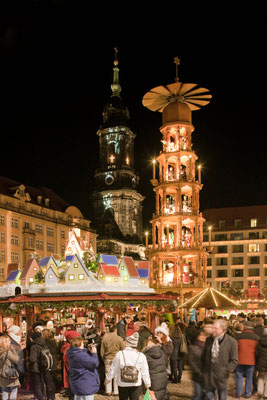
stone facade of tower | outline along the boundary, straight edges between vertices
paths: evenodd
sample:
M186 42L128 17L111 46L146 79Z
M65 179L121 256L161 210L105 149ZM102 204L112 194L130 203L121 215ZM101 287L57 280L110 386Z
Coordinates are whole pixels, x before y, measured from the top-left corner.
M142 243L142 202L144 198L137 190L139 179L134 170L134 143L135 135L130 128L130 118L128 109L124 104L120 96L121 89L119 83L118 76L119 70L117 64L114 62L112 91L112 95L105 105L103 112L103 123L97 133L99 137L99 166L95 173L95 185L92 200L94 215L94 224L99 236L99 240L110 238L111 239L117 239L123 242L138 244Z
M198 157L192 149L192 133L194 129L191 119L192 114L190 108L186 102L174 101L168 103L162 111L162 125L160 129L162 136L162 150L158 156L154 165L153 179L151 180L156 199L156 208L151 221L152 225L152 245L147 252L150 262L150 286L161 292L175 292L180 293L191 292L195 294L206 286L207 251L203 247L203 227L204 219L199 209L199 195L202 188L201 179L201 172L197 165Z

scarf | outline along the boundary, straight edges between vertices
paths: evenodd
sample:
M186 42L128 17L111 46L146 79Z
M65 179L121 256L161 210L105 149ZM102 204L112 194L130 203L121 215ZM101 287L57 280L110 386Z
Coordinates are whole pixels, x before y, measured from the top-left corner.
M223 334L217 337L215 337L212 345L211 352L211 361L212 363L216 362L217 359L219 354L220 348L220 343L224 336L224 332Z

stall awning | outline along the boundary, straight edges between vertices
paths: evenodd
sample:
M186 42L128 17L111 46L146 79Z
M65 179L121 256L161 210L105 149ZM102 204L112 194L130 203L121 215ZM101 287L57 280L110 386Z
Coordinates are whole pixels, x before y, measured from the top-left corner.
M211 309L220 308L222 309L227 308L240 307L240 304L232 299L231 299L224 294L210 287L205 289L179 306L178 308L204 308Z

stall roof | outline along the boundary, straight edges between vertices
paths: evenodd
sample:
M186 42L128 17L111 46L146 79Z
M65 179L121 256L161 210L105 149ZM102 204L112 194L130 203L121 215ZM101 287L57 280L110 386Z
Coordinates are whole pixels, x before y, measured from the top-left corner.
M181 305L177 308L205 308L209 309L222 308L236 307L240 306L239 303L228 297L224 294L210 287L208 287L199 293L195 296L186 301Z

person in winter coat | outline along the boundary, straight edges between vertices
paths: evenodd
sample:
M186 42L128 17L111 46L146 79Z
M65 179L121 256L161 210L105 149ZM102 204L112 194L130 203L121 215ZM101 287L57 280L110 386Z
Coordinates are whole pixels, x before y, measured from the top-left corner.
M236 397L241 397L243 392L243 379L245 376L245 397L248 398L251 396L252 392L253 377L255 366L255 355L256 347L260 338L254 333L254 324L250 321L246 321L243 323L244 327L243 332L236 335L236 338L238 346L238 365L235 371L236 387Z
M195 332L195 339L193 336L191 337L192 343L188 348L188 363L191 369L192 373L192 379L194 387L194 391L193 400L203 400L204 396L204 385L202 373L201 360L201 355L205 345L205 342L209 334L202 329Z
M118 322L116 326L117 328L117 335L121 337L125 342L127 335L128 325L132 322L133 318L130 316L125 316Z
M21 386L24 382L25 378L25 360L24 351L25 345L21 343L21 330L19 326L13 325L8 328L8 334L11 340L11 347L15 349L18 354L19 358L18 365L17 363L17 367L19 374L19 378Z
M258 378L258 384L257 388L258 392L258 395L264 398L265 399L267 399L267 327L263 328L262 336L259 340L257 345L255 354L256 360L256 364L259 375Z
M236 339L227 334L228 322L223 319L216 319L213 324L213 334L207 338L201 357L201 362L204 384L204 388L209 399L212 400L216 398L216 390L218 394L219 400L225 400L227 397L227 392L228 380L230 373L234 372L238 364L238 351Z
M151 382L150 390L152 390L157 400L165 400L167 392L168 376L167 371L168 363L168 359L165 351L162 347L161 343L156 339L152 339L152 332L147 329L146 331L141 331L139 334L138 348L143 352L146 357L148 365Z
M4 335L0 337L0 370L6 361L6 357L10 361L16 366L18 365L19 361L19 356L15 348L11 348L11 340L8 336ZM0 376L0 386L2 390L2 400L17 400L18 388L20 384L19 378L15 379L10 379Z
M169 360L173 350L173 344L171 339L169 336L169 332L167 328L163 325L160 325L155 329L154 334L159 342L162 343L164 349L165 349L168 358Z
M71 400L74 398L74 394L71 391L69 385L69 378L68 380L69 372L69 364L67 355L67 351L70 347L70 340L75 337L79 336L78 332L74 330L70 330L65 332L65 337L66 341L61 347L62 358L63 366L63 386L66 391L66 395L68 396L69 400Z
M170 356L170 362L172 381L174 383L179 383L181 382L183 367L183 355L180 351L180 347L182 342L183 336L181 330L178 325L175 325L175 326L171 328L170 338L171 338L173 346L173 348L172 352ZM178 376L177 373L177 369L178 371Z
M142 380L146 388L150 388L151 384L147 360L145 355L137 350L139 335L137 332L130 336L126 340L125 345L125 349L118 351L113 360L110 370L106 376L105 385L112 381L112 380L116 375L119 392L119 400L138 400L141 393L142 387ZM138 371L138 378L136 383L123 381L121 374L121 369L125 366L135 366Z
M39 400L44 400L44 391L46 394L47 400L55 400L55 387L53 379L52 372L51 371L47 371L43 368L41 358L41 351L44 346L46 346L46 343L42 336L41 332L33 332L31 335L32 342L30 348L29 365L29 369L31 373L34 393ZM44 387L42 386L44 381Z
M94 394L98 392L100 385L100 381L99 376L97 370L99 363L96 347L93 344L89 345L89 351L84 346L83 340L81 336L76 336L70 340L70 347L67 351L67 355L69 364L69 383L72 393L74 393L74 400L94 400Z

